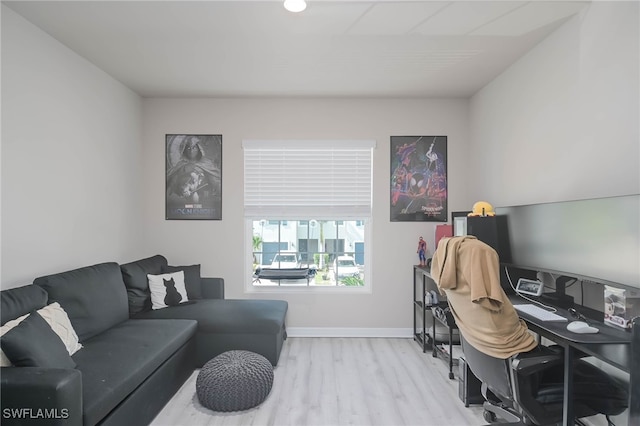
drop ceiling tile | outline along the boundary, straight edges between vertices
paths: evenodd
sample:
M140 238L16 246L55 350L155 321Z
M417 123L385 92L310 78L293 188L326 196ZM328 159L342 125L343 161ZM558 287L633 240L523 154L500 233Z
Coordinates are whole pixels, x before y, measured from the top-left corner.
M288 30L295 34L321 35L332 34L343 34L370 8L370 4L365 2L345 3L330 2L316 3L309 1L307 9L303 13L293 16L288 12L287 21L282 23L283 29Z
M452 3L447 7L443 9L415 29L415 32L424 35L464 35L500 17L505 14L526 4L526 2L510 1L462 1Z
M473 31L470 35L493 36L520 36L547 25L575 14L587 5L587 2L577 2L569 1L565 2L555 1L545 1L541 2L530 2L524 6L513 11Z
M376 3L352 26L348 32L350 34L365 35L399 35L407 33L451 2L428 1L430 2L408 2L386 3Z

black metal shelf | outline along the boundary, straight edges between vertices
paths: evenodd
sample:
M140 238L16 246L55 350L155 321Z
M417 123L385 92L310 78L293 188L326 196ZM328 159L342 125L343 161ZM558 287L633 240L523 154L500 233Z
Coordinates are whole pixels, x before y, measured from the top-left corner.
M454 329L458 329L457 328L454 323L452 327L449 323L441 321L441 319L434 315L434 331L435 329L435 322L438 321L447 326L449 330L449 334L448 351L442 347L437 344L432 345L432 356L437 357L443 360L448 363L449 371L448 376L450 380L455 378L453 367L458 365L458 359L454 358L453 349L453 337L452 333Z
M457 359L453 358L452 354L453 340L453 330L457 328L451 314L438 318L436 311L439 315L448 305L446 301L441 301L436 304L427 303L425 298L428 291L437 290L437 287L426 267L414 266L413 298L414 308L413 329L414 339L421 347L425 354L429 348L433 357L438 357L446 361L449 366L449 378L454 380L453 366L458 364ZM444 350L438 347L436 336L436 325L437 321L447 327L449 336L448 342L449 348L449 354ZM426 324L427 314L433 317L430 334Z
M434 339L427 333L426 318L426 313L429 305L425 303L426 277L424 274L428 273L426 268L416 265L414 268L414 274L413 301L414 305L413 324L413 329L414 339L421 347L424 353L426 353L428 349L432 350ZM420 274L421 279L419 284L416 276Z

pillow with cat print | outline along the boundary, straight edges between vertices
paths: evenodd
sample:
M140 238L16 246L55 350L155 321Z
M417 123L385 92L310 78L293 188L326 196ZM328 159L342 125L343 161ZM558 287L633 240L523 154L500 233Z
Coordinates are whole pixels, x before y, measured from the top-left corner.
M172 306L176 306L188 301L183 270L178 272L156 275L147 274L151 296L152 309L156 310Z

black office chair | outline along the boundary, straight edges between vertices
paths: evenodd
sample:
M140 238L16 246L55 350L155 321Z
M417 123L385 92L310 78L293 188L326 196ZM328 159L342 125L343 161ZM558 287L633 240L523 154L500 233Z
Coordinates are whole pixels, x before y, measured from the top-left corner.
M561 348L540 346L532 351L519 354L507 359L500 359L484 354L468 343L461 332L460 338L466 361L470 369L482 383L482 393L485 399L484 408L484 419L491 424L499 419L512 423L531 425L552 425L561 422L563 418L563 393L564 385L563 368L564 356ZM583 360L574 360L574 411L576 419L601 414L608 416L620 414L628 407L628 393L625 385Z
M629 424L637 425L640 424L640 318L636 317L633 321L631 352L630 379L630 395Z

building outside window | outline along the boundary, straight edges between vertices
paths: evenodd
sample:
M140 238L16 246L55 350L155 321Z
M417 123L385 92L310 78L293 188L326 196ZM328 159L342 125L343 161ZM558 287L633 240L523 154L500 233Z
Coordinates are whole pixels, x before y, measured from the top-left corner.
M365 220L306 220L292 221L252 220L252 272L258 269L309 268L311 272L309 279L287 280L271 280L262 278L253 280L255 286L292 285L331 286L364 286L365 264Z

